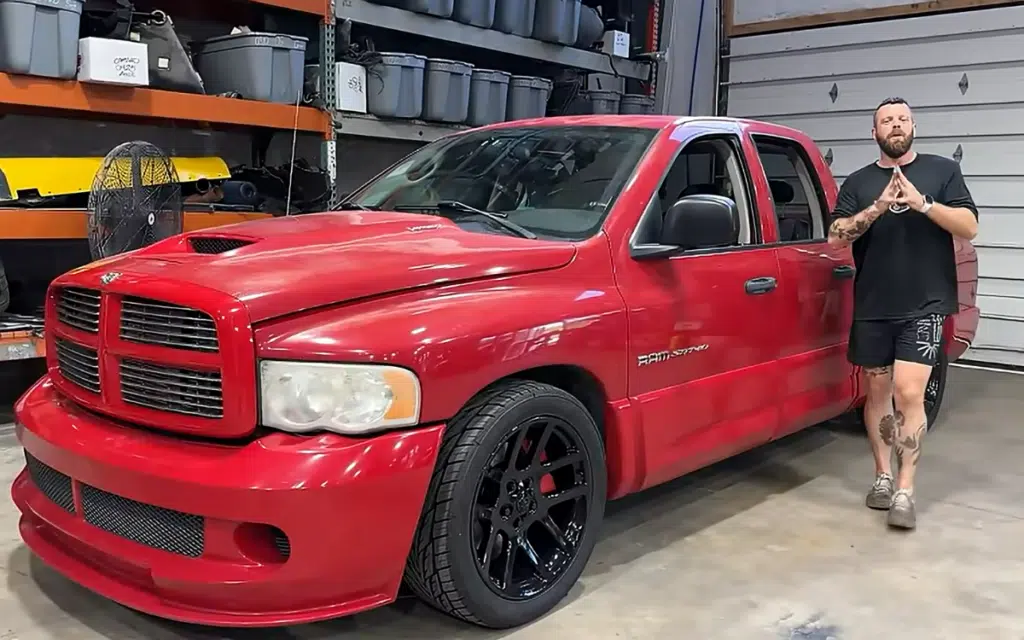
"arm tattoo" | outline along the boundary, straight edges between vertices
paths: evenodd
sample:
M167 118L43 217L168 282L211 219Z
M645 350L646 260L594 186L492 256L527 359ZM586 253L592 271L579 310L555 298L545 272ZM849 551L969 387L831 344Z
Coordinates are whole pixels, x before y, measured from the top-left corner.
M896 437L899 431L902 427L904 423L904 417L901 411L896 411L895 414L886 415L881 420L879 424L879 433L882 440L887 446L892 446L896 441Z
M899 437L895 444L895 450L898 466L902 469L904 464L908 464L912 467L916 467L921 457L921 443L924 435L927 430L927 422L920 425L914 433Z
M870 207L851 217L845 218L837 218L831 224L829 230L829 235L846 242L853 242L863 235L868 229L877 217L872 212Z

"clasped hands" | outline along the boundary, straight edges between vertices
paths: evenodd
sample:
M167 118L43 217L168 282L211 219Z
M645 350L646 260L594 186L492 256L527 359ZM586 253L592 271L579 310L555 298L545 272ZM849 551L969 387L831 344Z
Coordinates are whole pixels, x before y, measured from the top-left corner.
M926 206L924 197L902 172L897 166L894 170L890 181L875 203L877 212L880 215L888 210L904 210L908 208L915 211L920 211Z

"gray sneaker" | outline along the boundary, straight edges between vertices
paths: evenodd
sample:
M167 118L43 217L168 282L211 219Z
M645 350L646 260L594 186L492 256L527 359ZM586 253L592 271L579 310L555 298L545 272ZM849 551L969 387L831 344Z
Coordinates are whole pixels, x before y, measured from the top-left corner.
M875 481L866 497L866 506L872 509L883 510L888 510L893 500L894 484L892 476L883 472L877 476Z
M915 507L912 495L906 490L901 489L892 496L892 501L889 510L887 522L890 527L910 530L916 528L916 514Z

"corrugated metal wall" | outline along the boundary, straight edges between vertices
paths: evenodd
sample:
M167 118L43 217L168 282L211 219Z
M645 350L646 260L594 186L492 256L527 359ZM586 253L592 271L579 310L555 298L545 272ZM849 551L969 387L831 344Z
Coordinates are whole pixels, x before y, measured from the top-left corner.
M903 96L914 106L918 128L916 150L958 158L981 213L981 230L975 242L979 256L979 302L983 320L974 346L965 357L977 361L1024 366L1024 6L1020 6L743 37L730 41L728 115L772 120L804 130L815 138L840 181L854 170L877 158L877 147L870 134L872 111L880 100L891 95Z

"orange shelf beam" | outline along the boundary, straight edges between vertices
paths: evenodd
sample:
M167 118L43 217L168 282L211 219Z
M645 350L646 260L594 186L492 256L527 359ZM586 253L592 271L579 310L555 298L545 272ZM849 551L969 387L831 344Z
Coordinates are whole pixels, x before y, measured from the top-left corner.
M319 16L325 17L328 9L328 3L324 0L251 0L255 3L280 8L287 9Z
M87 238L87 214L85 210L65 209L0 209L0 240L71 240ZM201 230L270 217L270 214L250 212L213 212L185 211L184 216L184 231Z
M314 108L214 96L189 94L151 89L111 86L0 73L0 113L6 108L74 112L95 115L116 116L119 120L124 118L178 122L203 123L228 127L254 127L283 130L296 128L300 131L327 134L331 127L329 115ZM297 2L301 0L279 0Z

